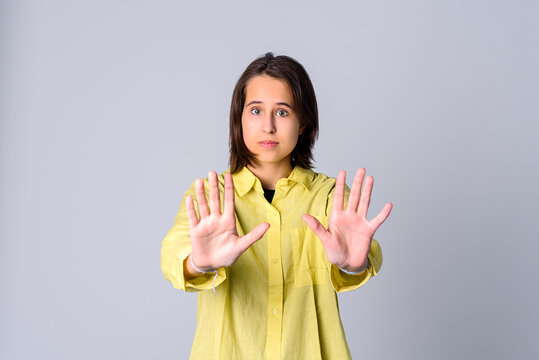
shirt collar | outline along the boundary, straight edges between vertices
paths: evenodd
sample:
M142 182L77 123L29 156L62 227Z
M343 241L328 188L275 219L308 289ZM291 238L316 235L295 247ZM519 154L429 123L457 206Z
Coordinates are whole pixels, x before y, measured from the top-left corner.
M234 186L240 196L244 195L252 189L255 185L257 181L260 182L256 176L245 166L239 171L239 172L233 175ZM312 170L303 168L299 166L295 166L290 174L287 179L289 183L294 182L298 183L305 187L308 191L311 189L312 183L314 177L314 173ZM262 186L260 185L260 190L262 190Z

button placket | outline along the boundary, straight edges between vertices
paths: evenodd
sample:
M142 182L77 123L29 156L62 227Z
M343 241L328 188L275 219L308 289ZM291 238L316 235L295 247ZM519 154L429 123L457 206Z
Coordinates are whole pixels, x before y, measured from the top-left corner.
M272 204L267 206L267 217L268 221L271 225L267 232L268 236L268 254L267 252L269 266L268 271L268 280L269 286L268 293L269 297L268 308L268 319L266 345L268 358L279 358L281 346L282 319L283 289L283 278L282 269L280 265L281 243L281 215L279 211L279 200L277 197L277 207ZM278 195L278 189L275 194Z

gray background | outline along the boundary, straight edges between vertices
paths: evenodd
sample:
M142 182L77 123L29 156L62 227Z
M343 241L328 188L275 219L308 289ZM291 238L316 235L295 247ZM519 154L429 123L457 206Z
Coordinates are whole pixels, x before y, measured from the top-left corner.
M303 63L312 78L319 101L321 134L315 150L318 171L334 177L341 168L348 171L348 185L356 168L363 166L376 179L369 216L374 216L388 200L395 204L392 214L375 235L382 247L385 260L379 275L357 291L339 295L343 322L354 359L534 359L538 357L539 304L537 252L538 185L537 147L539 83L539 9L537 1L362 1L333 3L300 2L164 1L1 1L1 88L0 359L187 359L195 330L196 295L174 290L160 270L160 243L171 226L183 194L194 179L227 169L229 103L235 82L249 62L267 51L290 55Z

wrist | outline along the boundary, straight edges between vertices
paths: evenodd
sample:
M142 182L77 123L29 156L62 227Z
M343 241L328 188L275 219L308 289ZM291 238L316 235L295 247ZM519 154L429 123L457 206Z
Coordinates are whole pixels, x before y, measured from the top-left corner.
M217 278L218 274L218 270L217 269L209 271L205 271L201 269L197 268L197 267L193 262L191 254L188 255L187 263L188 271L194 274L195 278L197 275L195 274L204 274L208 272L211 272L215 274L214 278L213 276L212 286L213 290L217 297L217 293L215 289L215 282Z
M193 259L192 254L189 254L188 259L189 257L188 262L190 269L189 269L191 272L201 274L215 272L218 270L214 269L205 269L197 266L193 261Z
M342 267L338 266L340 270L341 270L346 273L351 274L357 274L361 273L366 269L368 268L369 261L368 257L367 257L363 265L359 267L345 266Z

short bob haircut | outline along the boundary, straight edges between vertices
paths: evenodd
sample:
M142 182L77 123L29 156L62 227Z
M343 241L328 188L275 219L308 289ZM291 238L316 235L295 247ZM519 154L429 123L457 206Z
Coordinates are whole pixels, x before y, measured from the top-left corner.
M230 114L230 131L229 135L230 155L229 161L231 174L234 174L247 165L252 165L255 155L249 151L243 140L242 117L246 94L246 84L252 78L259 75L267 75L274 78L286 80L292 91L294 99L294 106L300 122L300 129L303 130L299 136L297 144L291 154L291 167L299 166L311 170L314 159L312 150L319 131L317 102L313 86L308 74L302 65L294 59L283 55L274 57L273 53L269 52L254 60L246 69L237 82L233 92Z

